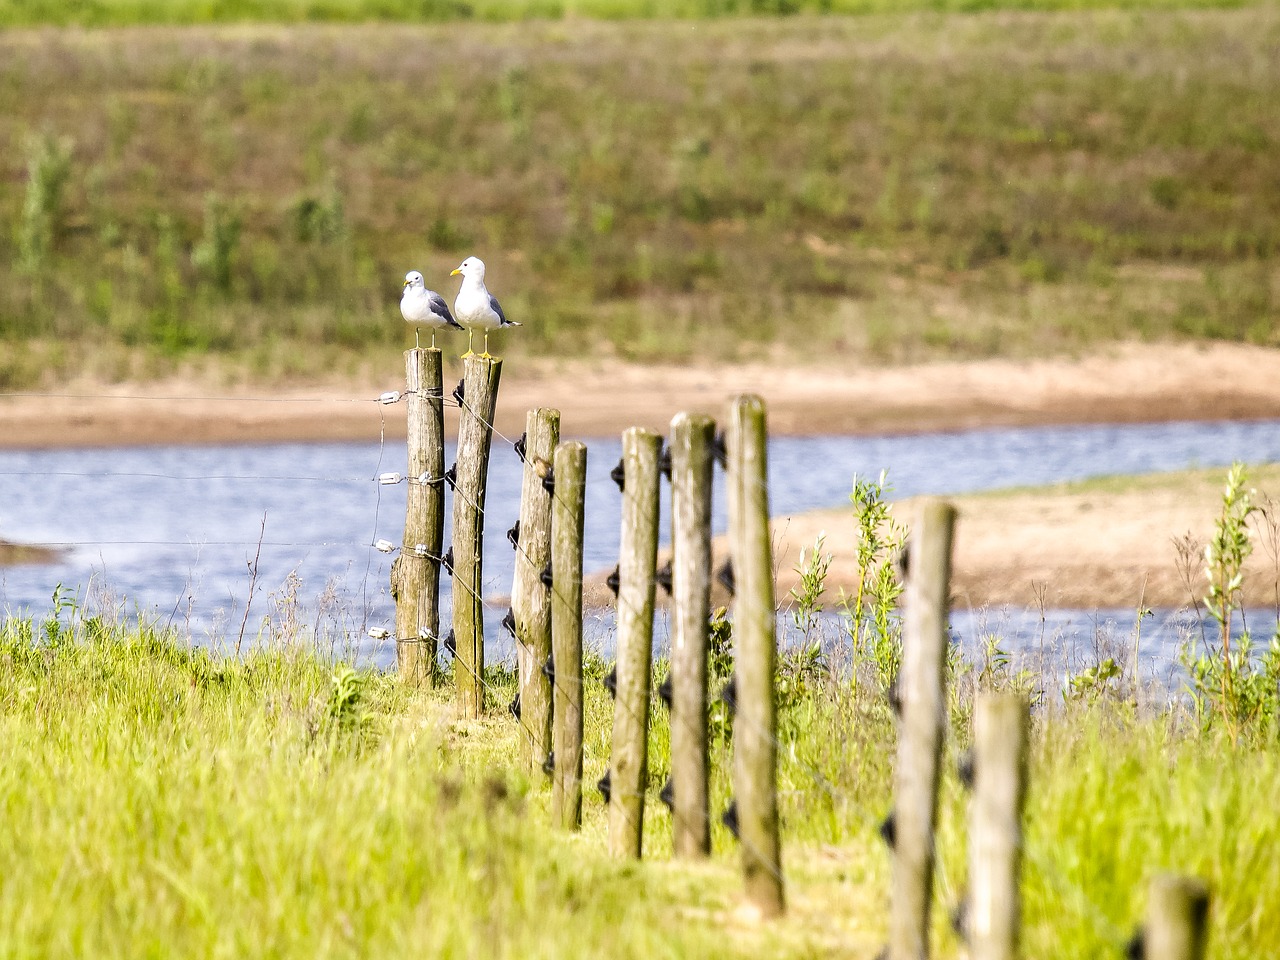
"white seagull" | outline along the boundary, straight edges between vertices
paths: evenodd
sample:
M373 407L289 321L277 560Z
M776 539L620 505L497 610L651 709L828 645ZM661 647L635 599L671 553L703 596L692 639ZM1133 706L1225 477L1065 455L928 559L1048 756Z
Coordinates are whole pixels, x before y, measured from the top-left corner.
M476 257L468 257L450 275L463 275L463 282L455 300L454 311L458 322L469 331L469 348L464 357L474 356L472 340L475 330L483 330L485 337L485 348L482 357L488 360L487 337L489 332L495 329L522 325L517 322L507 320L499 303L488 291L484 283L485 263Z
M450 312L446 302L441 295L426 288L423 276L417 271L411 271L406 275L400 307L403 318L415 327L415 346L421 346L418 342L418 330L422 325L432 329L432 348L435 348L435 332L442 329L463 329Z

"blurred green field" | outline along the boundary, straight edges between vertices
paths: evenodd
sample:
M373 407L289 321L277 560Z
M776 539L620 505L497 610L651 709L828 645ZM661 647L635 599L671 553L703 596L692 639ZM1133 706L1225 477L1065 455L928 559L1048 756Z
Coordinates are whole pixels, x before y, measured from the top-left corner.
M1221 8L1242 6L1247 0L219 0L0 0L0 26L74 25L95 26L253 22L428 22L458 20L504 21L537 18L583 17L613 19L654 18L703 18L804 13L847 14L931 12L971 12L987 10L1069 10L1119 8L1150 10L1181 8Z
M612 354L635 360L760 358L853 363L1082 352L1119 339L1217 338L1271 344L1280 340L1280 180L1275 175L1275 104L1280 101L1280 8L1270 3L1229 10L1002 12L607 23L574 19L513 24L241 26L7 30L0 37L0 387L48 386L74 370L100 380L145 379L193 369L236 380L279 382L398 366L397 351L412 342L395 309L404 272L416 267L451 300L449 270L470 253L488 261L490 286L522 327L498 346L509 355Z

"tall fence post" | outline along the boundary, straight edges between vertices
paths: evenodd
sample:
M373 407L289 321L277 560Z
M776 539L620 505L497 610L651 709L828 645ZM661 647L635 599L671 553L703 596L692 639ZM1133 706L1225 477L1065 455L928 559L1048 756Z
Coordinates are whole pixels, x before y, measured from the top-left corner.
M1015 960L1019 950L1021 906L1019 879L1022 843L1022 817L1026 788L1029 705L1025 697L1014 694L983 693L977 700L974 721L974 787L970 814L969 899L965 925L973 960Z
M647 777L647 757L656 563L659 513L659 457L662 440L655 432L632 427L622 434L623 494L617 620L616 684L610 765L609 848L613 856L641 857L645 789Z
M774 686L776 654L774 591L767 488L766 415L763 401L757 396L742 396L731 404L727 435L729 539L736 580L734 630L737 687L733 753L733 777L746 897L764 918L780 915L785 907L781 866L776 784L776 708Z
M554 409L538 408L528 412L526 422L523 480L519 520L513 536L516 549L512 596L512 607L516 636L522 725L528 738L526 759L531 773L538 773L551 751L552 684L542 668L551 654L551 594L542 581L542 573L551 561L551 522L552 496L542 482L550 471L559 436L560 412Z
M679 413L671 422L672 603L671 638L672 704L670 714L670 742L673 791L674 851L680 857L704 857L710 854L709 767L707 716L708 653L711 555L711 504L714 422L708 417Z
M402 681L412 684L434 683L439 623L439 589L444 510L444 441L441 350L419 348L406 351L407 433L408 478L406 515L402 550L391 570L391 587L396 606L397 668Z
M453 507L453 626L456 641L455 674L459 712L465 718L478 718L484 711L484 647L482 554L485 496L492 428L502 364L502 360L470 357L465 360Z
M895 775L895 831L890 918L890 960L920 960L929 956L929 927L934 861L934 837L939 763L945 714L944 667L947 639L951 553L955 511L951 504L928 498L922 502L909 547L909 567L905 589L903 653L899 681L902 709Z
M582 543L587 449L582 442L560 443L555 452L553 466L551 619L553 654L553 780L551 804L553 824L565 829L576 830L581 823L583 758L582 624Z
M1147 960L1202 960L1206 955L1209 896L1208 889L1202 881L1194 878L1164 875L1155 877L1151 884L1145 929L1143 939L1143 957Z

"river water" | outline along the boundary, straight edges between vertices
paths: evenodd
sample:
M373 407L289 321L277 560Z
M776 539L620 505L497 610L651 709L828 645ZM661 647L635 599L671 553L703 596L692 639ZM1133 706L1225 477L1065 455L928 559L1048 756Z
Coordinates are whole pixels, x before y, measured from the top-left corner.
M45 616L56 586L93 612L104 605L189 629L198 640L233 642L243 624L247 643L258 638L264 617L278 624L287 617L353 653L385 665L395 658L392 648L368 637L368 630L393 626L388 581L391 556L372 547L381 538L400 544L406 485L380 485L374 477L406 469L403 445L374 441L364 443L186 446L0 452L0 536L13 541L61 545L65 552L56 563L0 569L0 605L13 614ZM1015 428L863 438L837 437L773 438L769 450L770 499L775 515L846 504L853 476L888 472L896 498L924 493L951 494L1083 478L1280 459L1280 421ZM999 635L1007 648L1025 650L1047 642L1057 650L1089 650L1104 642L1127 643L1134 623L1132 611L1052 611L1043 623L1038 611L958 612L952 622L960 640L976 649L984 636ZM510 590L513 554L503 534L518 515L520 463L509 442L495 435L488 489L484 567L486 596L498 599ZM608 474L621 456L618 439L589 439L584 567L588 571L611 568L617 559L621 499ZM1142 655L1167 659L1186 627L1168 610L1143 625ZM716 532L726 529L722 480L718 471L713 513ZM609 617L593 617L588 632L607 647ZM506 635L497 638L490 660L511 654ZM489 609L487 636L496 637L502 610Z

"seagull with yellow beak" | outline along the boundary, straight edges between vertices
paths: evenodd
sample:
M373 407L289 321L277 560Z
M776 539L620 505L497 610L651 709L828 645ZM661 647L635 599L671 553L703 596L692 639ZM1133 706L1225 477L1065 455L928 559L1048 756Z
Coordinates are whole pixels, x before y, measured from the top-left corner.
M485 285L485 264L478 257L467 257L459 267L452 271L451 276L463 275L463 282L455 300L454 313L458 322L469 331L469 348L463 358L473 356L473 337L476 330L483 330L485 341L484 352L481 356L485 359L491 359L487 346L487 336L492 330L522 325L507 319L497 299L490 294Z
M404 290L400 304L401 313L406 322L415 327L415 346L420 346L418 339L418 329L424 325L432 330L432 349L435 349L435 335L437 330L446 329L463 329L452 316L444 299L436 292L426 288L423 276L417 271L410 271L406 276L403 286Z

